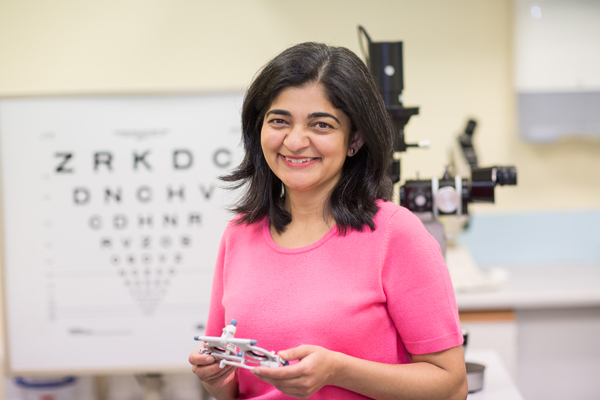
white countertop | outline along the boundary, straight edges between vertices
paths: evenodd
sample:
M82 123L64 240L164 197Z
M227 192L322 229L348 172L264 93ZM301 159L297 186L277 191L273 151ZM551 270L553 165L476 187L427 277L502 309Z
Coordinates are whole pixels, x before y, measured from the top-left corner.
M536 267L515 267L507 268L508 274L508 279L498 290L465 292L456 292L457 305L460 311L479 310L510 309L572 308L579 307L600 307L600 264L590 266Z
M523 400L522 396L513 382L496 352L491 350L472 350L467 349L465 358L467 362L473 362L485 365L484 376L484 384L482 390L468 395L468 400Z

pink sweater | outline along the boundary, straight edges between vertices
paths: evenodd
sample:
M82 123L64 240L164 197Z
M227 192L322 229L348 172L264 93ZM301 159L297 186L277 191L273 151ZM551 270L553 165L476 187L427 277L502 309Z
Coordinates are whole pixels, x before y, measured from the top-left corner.
M389 202L378 201L380 209L374 219L376 228L373 232L367 227L361 232L351 230L344 236L339 235L336 226L317 242L301 248L289 249L278 246L270 236L267 219L251 225L229 225L223 235L215 271L207 331L207 335L220 336L223 328L232 318L238 321L236 337L256 340L261 348L278 351L306 344L316 345L363 359L392 364L411 362L410 355L436 352L461 345L462 337L451 281L437 242L428 233L418 218L406 209ZM239 369L240 399L280 399L289 398L270 385L259 380L246 370ZM312 399L362 399L366 397L332 386L325 386Z

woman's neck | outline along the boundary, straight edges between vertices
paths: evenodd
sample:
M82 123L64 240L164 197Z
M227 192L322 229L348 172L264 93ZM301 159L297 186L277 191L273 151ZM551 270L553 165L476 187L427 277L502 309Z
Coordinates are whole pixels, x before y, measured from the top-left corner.
M331 222L335 223L329 209L328 201L329 199L329 193L310 193L298 192L286 189L286 193L285 206L287 210L291 214L292 220L300 225L324 225L332 226Z
M292 217L292 221L287 225L284 232L278 234L271 226L271 235L275 242L283 247L292 248L302 247L313 243L317 241L326 234L335 225L335 221L327 207L328 197L324 196L307 195L286 191L286 208Z

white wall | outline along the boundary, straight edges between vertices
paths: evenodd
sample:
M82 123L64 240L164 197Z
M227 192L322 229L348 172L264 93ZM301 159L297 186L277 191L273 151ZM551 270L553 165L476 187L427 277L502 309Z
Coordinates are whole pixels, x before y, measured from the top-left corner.
M600 16L600 2L593 0L515 0L515 31L520 39L515 42L515 86L519 92L565 92L598 91L600 87L600 52L600 29L596 26Z

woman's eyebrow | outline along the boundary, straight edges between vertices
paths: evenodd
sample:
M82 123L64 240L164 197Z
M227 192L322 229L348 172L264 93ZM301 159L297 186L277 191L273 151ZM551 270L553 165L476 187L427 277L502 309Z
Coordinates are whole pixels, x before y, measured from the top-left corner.
M316 118L328 117L333 119L339 124L341 124L339 120L333 115L329 113L323 112L315 112L310 114L309 114L307 118L309 119Z
M289 111L285 110L278 109L274 109L267 112L266 116L268 116L272 114L284 115L285 116L291 117L291 113Z

